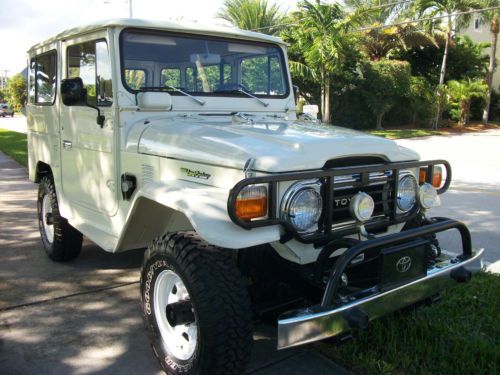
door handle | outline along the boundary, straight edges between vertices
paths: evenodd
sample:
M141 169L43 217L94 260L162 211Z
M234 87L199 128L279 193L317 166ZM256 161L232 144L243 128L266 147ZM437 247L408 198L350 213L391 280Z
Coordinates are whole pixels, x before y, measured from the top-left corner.
M71 149L72 147L72 143L71 141L63 140L63 148L67 150Z

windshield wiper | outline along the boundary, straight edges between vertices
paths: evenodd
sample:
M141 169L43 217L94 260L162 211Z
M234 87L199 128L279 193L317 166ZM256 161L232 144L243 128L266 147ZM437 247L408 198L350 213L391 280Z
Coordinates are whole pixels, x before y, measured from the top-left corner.
M265 102L256 96L242 89L238 88L239 89L221 90L219 91L226 92L236 92L241 93L247 96L255 99L261 104L265 107L268 107L269 103Z
M187 96L202 106L206 103L202 100L197 98L186 92L176 87L168 85L165 84L164 86L160 86L142 87L138 90L141 92L148 91L164 91L165 89L169 89L180 93L186 96Z
M195 101L202 106L206 103L202 100L197 98L182 90L176 87L168 85L165 84L164 86L191 98L191 99Z

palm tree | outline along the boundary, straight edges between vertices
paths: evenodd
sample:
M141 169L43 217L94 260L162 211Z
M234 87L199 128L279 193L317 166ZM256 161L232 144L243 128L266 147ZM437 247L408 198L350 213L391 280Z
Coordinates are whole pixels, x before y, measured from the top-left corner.
M459 119L459 126L462 127L467 125L469 121L471 99L475 97L482 97L486 96L488 86L481 80L472 80L469 78L466 80L458 81L454 80L448 82L448 92L452 100L458 105Z
M500 10L496 9L480 13L481 21L490 24L491 41L490 58L488 70L487 81L488 90L485 99L485 105L482 120L484 124L488 124L489 113L491 100L492 84L493 76L495 72L495 61L498 35L500 31ZM498 0L483 0L483 6L486 8L498 5Z
M388 27L384 27L378 23L374 23L369 30L362 32L360 40L361 49L368 55L371 61L378 61L383 58L388 57L395 49L408 49L423 46L433 45L437 47L437 43L431 35L417 29L414 24L410 24Z
M344 2L349 9L357 12L363 17L358 17L365 29L360 34L360 39L361 49L367 54L371 61L378 61L383 58L389 57L390 53L397 49L401 48L405 49L431 45L437 46L432 35L418 29L416 24L407 24L395 26L390 25L396 21L406 19L411 3L409 2L396 2L393 0L344 0Z
M453 29L456 19L455 13L480 8L481 4L476 0L417 0L415 4L415 9L421 13L432 17L438 15L446 16L446 37L443 57L440 74L439 85L441 86L445 83L446 67L449 47L451 42ZM437 129L442 110L438 105L436 116L432 128ZM467 16L462 19L466 22L468 17Z
M330 103L330 94L331 78L334 73L342 69L349 53L353 48L355 36L348 32L354 18L352 14L347 15L339 4L325 4L317 0L313 2L304 0L296 4L299 10L291 15L290 21L295 25L288 29L284 36L288 39L295 42L303 57L304 63L290 62L291 70L297 74L302 75L309 74L321 87L321 105L322 121L328 124L331 120Z
M277 33L284 17L279 8L280 7L275 4L270 5L267 0L225 0L224 4L217 17L227 21L239 28L249 30L256 30L260 32L272 35Z

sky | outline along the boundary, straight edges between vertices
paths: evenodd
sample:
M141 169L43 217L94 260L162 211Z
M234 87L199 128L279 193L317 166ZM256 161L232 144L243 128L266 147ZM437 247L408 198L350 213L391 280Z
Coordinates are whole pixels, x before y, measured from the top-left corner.
M129 11L128 0L0 0L0 38L2 46L0 54L0 75L11 76L23 70L26 66L26 51L33 45L64 30L80 25L104 19L129 17ZM217 13L223 4L224 0L132 0L133 18L197 21L204 23L225 23L216 17ZM293 9L298 0L275 0L282 10Z

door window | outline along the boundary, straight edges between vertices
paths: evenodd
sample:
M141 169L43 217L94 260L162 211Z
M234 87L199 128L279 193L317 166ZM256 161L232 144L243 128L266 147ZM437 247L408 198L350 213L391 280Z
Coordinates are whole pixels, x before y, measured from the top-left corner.
M177 87L178 89L181 85L181 73L180 69L174 68L164 68L161 72L161 84L164 86Z
M125 69L124 73L125 75L125 80L128 86L133 89L136 90L146 86L147 75L145 70L139 69Z
M87 102L91 105L108 106L112 104L112 84L111 65L107 43L104 41L92 41L68 47L67 52L68 59L67 74L68 78L75 78L80 77L87 91Z

